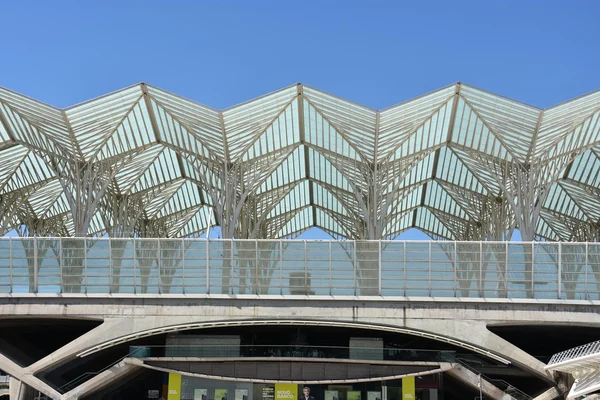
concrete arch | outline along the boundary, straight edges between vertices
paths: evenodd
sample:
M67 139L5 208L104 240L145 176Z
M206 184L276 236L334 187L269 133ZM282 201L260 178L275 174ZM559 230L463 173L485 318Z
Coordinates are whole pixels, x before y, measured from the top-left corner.
M141 331L108 341L99 344L76 355L78 357L84 357L116 345L137 339L167 333L171 333L199 329L207 329L223 327L254 326L319 326L361 329L375 331L406 334L425 338L454 345L477 353L493 359L507 365L511 363L511 361L499 355L482 348L470 344L461 340L425 331L384 325L378 325L348 321L328 321L304 319L272 320L254 319L256 320L230 320L207 322L199 322L168 326Z

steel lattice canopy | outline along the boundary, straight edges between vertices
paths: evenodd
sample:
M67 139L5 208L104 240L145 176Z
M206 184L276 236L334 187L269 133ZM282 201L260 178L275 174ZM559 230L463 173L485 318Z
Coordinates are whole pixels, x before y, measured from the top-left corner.
M494 218L492 203L517 193L510 166L517 165L525 171L531 165L544 165L544 174L554 177L543 195L537 195L543 202L536 228L537 237L552 240L573 240L580 226L595 226L600 218L600 90L544 110L458 83L379 111L334 96L299 83L225 110L217 110L143 83L62 110L0 87L0 192L4 233L18 225L48 222L42 234L74 235L76 222L73 207L87 208L90 218L88 236L115 232L120 203L128 215L157 224L161 236L184 237L202 234L210 221L222 221L215 199L241 201L238 225L251 224L255 237L291 238L316 225L336 238L393 238L413 226L434 237L454 240L479 239L468 232ZM500 227L506 230L518 223L509 210ZM516 197L513 207L523 207L526 200ZM89 181L110 180L106 187ZM144 234L132 232L132 224L124 236Z

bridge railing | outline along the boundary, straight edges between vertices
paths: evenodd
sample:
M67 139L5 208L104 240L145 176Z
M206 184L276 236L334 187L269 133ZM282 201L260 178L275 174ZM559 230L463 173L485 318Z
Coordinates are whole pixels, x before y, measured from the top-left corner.
M129 350L129 357L136 358L170 357L195 358L245 358L249 357L268 358L278 357L291 358L317 358L386 361L442 362L456 362L456 351L417 349L385 348L381 347L375 348L362 347L358 348L334 346L288 345L208 345L167 345L165 346L131 346Z
M56 293L169 294L225 294L359 296L402 296L600 300L600 243L393 241L207 240L199 239L30 238L0 238L0 293Z

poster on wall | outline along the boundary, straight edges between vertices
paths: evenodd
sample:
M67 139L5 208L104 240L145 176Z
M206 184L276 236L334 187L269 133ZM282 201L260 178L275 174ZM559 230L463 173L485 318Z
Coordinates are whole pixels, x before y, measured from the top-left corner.
M275 400L298 400L298 384L281 384L277 383L275 386Z
M207 389L194 389L194 400L207 400Z
M325 390L324 393L324 400L339 400L339 392L336 390Z
M347 400L362 400L360 391L348 391L347 394Z
M402 380L402 400L415 400L416 396L415 385L415 378L414 376L410 376L408 377L403 377Z
M248 400L248 390L246 389L236 389L235 392L235 400Z
M215 389L215 395L214 400L228 400L227 391L227 389Z
M181 400L181 387L182 377L180 374L172 373L170 372L168 376L168 391L167 400Z
M274 400L275 389L271 386L264 386L262 390L262 400Z
M381 392L379 391L371 391L367 392L367 400L381 400Z

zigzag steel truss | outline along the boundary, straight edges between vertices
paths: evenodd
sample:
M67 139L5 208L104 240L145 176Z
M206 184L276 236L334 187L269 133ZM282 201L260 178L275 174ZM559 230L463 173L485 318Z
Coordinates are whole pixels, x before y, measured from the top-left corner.
M201 235L210 224L220 225L223 238L292 238L316 225L337 239L389 239L414 226L436 239L463 240L506 240L518 228L524 240L599 240L600 230L600 90L547 109L540 109L459 83L382 110L374 110L299 83L225 110L216 110L143 83L62 110L0 87L0 228L4 234L14 228L22 235L94 236L107 234L114 237L149 236L184 237Z

